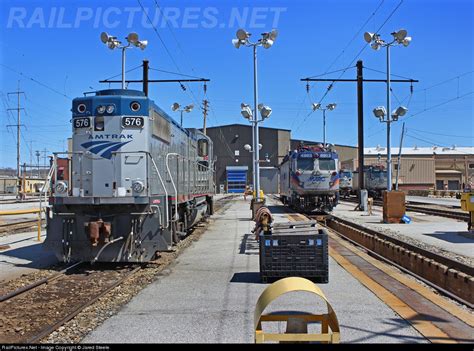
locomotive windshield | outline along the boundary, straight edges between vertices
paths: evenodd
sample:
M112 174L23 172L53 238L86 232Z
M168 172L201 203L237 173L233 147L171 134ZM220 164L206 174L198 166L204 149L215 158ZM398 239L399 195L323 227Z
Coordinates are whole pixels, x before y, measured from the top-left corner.
M314 168L314 162L313 158L299 158L297 161L297 168L303 171L306 170L313 170Z
M320 159L319 162L319 170L328 170L326 171L336 170L336 163L334 159Z
M352 176L352 172L344 171L342 173L341 171L341 176L344 177L351 178Z

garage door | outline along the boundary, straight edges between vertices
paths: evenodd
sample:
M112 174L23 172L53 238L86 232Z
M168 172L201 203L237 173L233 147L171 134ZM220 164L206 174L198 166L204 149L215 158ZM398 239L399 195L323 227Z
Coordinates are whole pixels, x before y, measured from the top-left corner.
M248 166L227 166L226 169L227 175L226 179L227 183L227 193L244 193L247 183L247 178Z

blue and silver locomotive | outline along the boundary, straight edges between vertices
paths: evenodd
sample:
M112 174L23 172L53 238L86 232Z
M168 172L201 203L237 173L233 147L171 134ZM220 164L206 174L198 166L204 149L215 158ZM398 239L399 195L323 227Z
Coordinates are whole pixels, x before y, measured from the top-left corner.
M157 252L171 249L172 245L186 235L188 230L204 217L213 213L214 173L212 141L197 129L184 129L162 110L141 91L113 89L74 99L72 106L72 151L67 153L68 173L66 177L57 178L59 153L55 153L51 172L52 194L47 211L47 233L46 246L54 251L58 259L66 261L77 260L120 262L143 262L153 259Z
M297 150L291 151L285 157L279 167L280 173L280 197L283 202L296 209L308 212L315 210L320 210L331 211L337 204L339 196L339 187L338 154L331 149L314 146L301 146Z

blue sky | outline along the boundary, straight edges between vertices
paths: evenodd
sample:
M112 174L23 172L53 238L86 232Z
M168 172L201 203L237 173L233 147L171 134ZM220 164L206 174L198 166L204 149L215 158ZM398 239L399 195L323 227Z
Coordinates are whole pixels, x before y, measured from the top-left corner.
M95 1L61 1L3 0L1 4L0 57L0 121L1 125L0 166L14 166L16 162L16 131L5 126L16 123L15 111L7 112L7 108L16 108L16 97L6 93L15 91L20 79L20 88L27 96L21 100L27 114L22 112L22 162L29 163L31 150L61 151L70 135L70 118L71 98L81 96L84 91L109 87L97 81L119 74L121 70L120 52L107 49L99 40L100 32L106 31L122 39L132 30L150 42L145 52L135 48L127 51L127 70L140 65L143 59L148 58L152 68L211 79L204 97L203 84L190 84L184 92L178 84L156 84L151 86L150 98L172 115L170 107L173 102L198 105L205 96L210 102L211 111L208 121L209 126L247 122L240 116L240 102L253 103L252 58L251 48L235 49L230 43L241 24L256 37L275 26L280 32L273 47L267 50L259 47L259 100L272 107L273 113L263 126L292 129L292 138L317 140L322 138L322 112L311 113L310 105L323 97L329 83L317 83L307 92L301 78L338 70L354 65L358 51L366 67L377 71L364 70L365 77L383 79L386 68L385 52L364 48L363 32L380 28L381 38L389 38L392 31L405 28L413 38L411 46L391 48L392 74L418 79L411 96L409 84L393 84L392 107L396 108L401 103L408 106L409 112L405 118L408 131L405 146L453 145L474 146L473 89L473 2L469 0L446 0L278 1L163 1L159 0ZM357 145L357 112L355 83L336 83L321 103L337 102L337 109L327 113L327 140L334 143ZM364 89L366 146L386 145L385 126L373 117L372 108L386 104L386 89L383 83L367 83ZM185 115L185 127L202 127L202 113L196 108L192 113ZM355 68L349 68L321 78L355 78ZM401 122L392 125L392 146L399 146ZM151 70L151 78L171 79L179 76ZM148 10L159 37L144 15L141 6ZM140 69L128 73L127 78L140 79ZM166 22L159 15L164 13L169 17Z

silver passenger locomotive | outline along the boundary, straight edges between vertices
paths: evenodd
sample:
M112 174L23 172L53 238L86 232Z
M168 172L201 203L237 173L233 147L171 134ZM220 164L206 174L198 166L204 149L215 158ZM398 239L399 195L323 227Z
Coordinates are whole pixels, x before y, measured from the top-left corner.
M383 165L365 165L364 168L364 186L368 192L368 196L377 199L381 199L383 195L383 191L387 190L387 171ZM353 193L356 195L359 189L358 183L359 172L353 172Z
M115 89L98 91L94 95L74 99L72 106L72 152L67 153L68 175L58 178L58 154L55 154L51 171L52 194L47 211L47 236L45 244L63 261L78 260L121 262L141 262L153 259L156 252L168 250L186 234L188 230L205 216L212 214L214 189L213 174L213 143L206 135L195 129L184 129L140 91Z
M300 146L297 150L291 151L285 157L279 167L280 177L280 197L283 203L288 205L293 208L303 211L309 212L315 210L323 210L330 211L337 205L339 194L339 184L338 157L337 153L330 149L316 146Z

